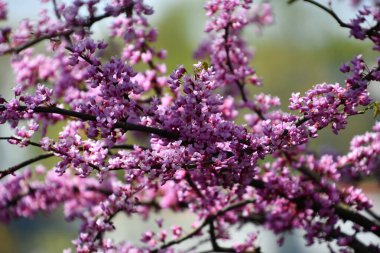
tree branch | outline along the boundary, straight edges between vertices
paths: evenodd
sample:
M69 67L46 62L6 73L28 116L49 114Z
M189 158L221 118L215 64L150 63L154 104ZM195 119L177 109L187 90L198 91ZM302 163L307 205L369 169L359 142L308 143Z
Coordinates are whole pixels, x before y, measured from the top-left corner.
M118 128L122 129L126 131L130 130L133 131L145 132L146 133L155 134L161 137L171 139L178 139L179 134L175 132L171 132L161 129L132 123L124 122L118 122L114 124L114 128ZM97 117L93 115L65 109L51 106L47 107L38 106L33 108L33 112L38 113L44 113L51 114L56 113L64 116L68 116L80 119L84 121L92 121L97 122ZM19 106L18 110L23 111L29 108L25 106ZM6 108L2 105L0 105L0 110L4 110Z
M234 74L234 69L231 61L230 52L230 46L228 45L229 33L230 23L228 23L224 30L225 32L223 37L224 39L224 47L226 55L226 63L231 73ZM239 89L241 94L241 96L244 102L247 102L248 100L244 91L244 86L239 80L235 80L237 81L235 82Z
M59 12L56 0L52 0L54 12L57 18L60 19L61 19L61 16Z
M151 253L157 253L171 246L178 244L191 238L199 234L205 226L206 227L211 222L215 220L218 217L230 211L244 206L255 202L256 201L251 199L249 200L245 200L231 205L217 212L216 214L208 216L209 217L205 218L201 225L193 231L187 235L181 238L174 240L171 241L163 245L157 249L151 251ZM227 251L230 252L232 251Z
M45 40L57 37L66 37L74 33L75 33L76 29L79 28L89 28L95 23L109 17L111 17L114 15L111 13L104 13L104 14L97 16L89 18L89 19L78 27L74 27L65 31L60 31L53 34L45 35L43 35L27 42L24 44L17 47L13 47L6 50L2 52L2 56L3 55L11 53L15 53L17 54L24 50L41 42ZM133 7L133 1L131 1L132 3L120 9L119 14L126 12L130 12Z
M209 223L210 228L209 232L211 241L212 247L213 252L237 252L232 248L227 248L219 246L219 243L218 245L217 240L215 232L214 220L211 220Z
M303 0L303 1L311 4L318 7L326 12L337 21L340 26L344 28L352 28L352 26L342 21L335 12L331 9L313 0ZM287 2L290 4L292 4L298 0L291 0Z
M49 158L55 155L53 153L49 153L47 154L43 154L27 160L23 162L13 166L5 170L1 171L0 172L0 179L1 179L8 175L12 174L18 170L35 162Z
M22 140L18 138L14 137L0 137L0 140L9 140L7 141L13 140L21 142ZM32 146L39 147L40 147L42 146L38 143L30 141L27 141L26 143Z

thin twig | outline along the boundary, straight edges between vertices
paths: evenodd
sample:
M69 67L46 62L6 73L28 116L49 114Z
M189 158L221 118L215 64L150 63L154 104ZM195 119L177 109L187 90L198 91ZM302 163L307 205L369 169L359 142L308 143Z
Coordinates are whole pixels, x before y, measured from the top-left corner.
M190 174L189 173L188 171L186 174L186 180L190 186L195 192L198 197L202 199L205 199L203 195L197 186L193 181Z
M340 26L346 28L352 28L352 26L342 21L336 13L331 9L313 0L303 0L303 1L311 4L318 7L326 12L337 21ZM288 1L289 4L296 2L295 0L291 1Z
M27 42L24 44L17 47L13 47L6 50L2 52L2 55L11 53L15 53L17 54L24 50L41 42L45 40L50 39L57 37L66 37L74 33L77 29L77 27L72 27L74 28L63 31L59 31L53 34L45 35L43 35ZM95 23L109 17L111 17L114 15L111 13L105 13L103 14L98 16L92 17L90 17L87 21L82 24L81 23L81 28L89 28ZM119 14L130 11L131 8L133 8L133 1L132 4L130 4L120 9Z
M226 55L226 63L231 73L234 74L234 70L231 59L230 54L230 47L228 44L229 34L229 30L230 24L228 23L224 30L225 30L224 39L224 47ZM239 80L235 80L237 81L235 82L239 89L241 94L241 96L244 102L247 102L248 100L244 91L244 86Z
M119 145L115 145L110 148L111 149L121 149L134 150L135 148L136 147L143 150L148 150L148 148L146 147L134 145L126 144L123 144Z
M8 168L8 169L1 171L0 172L0 179L1 179L8 175L13 174L18 170L35 162L49 158L55 155L53 153L49 153L47 154L43 154L27 160L23 162Z
M234 70L231 59L230 52L230 46L228 45L229 33L230 23L228 23L224 30L225 30L224 37L223 35L224 41L224 47L226 55L226 63L231 73L234 74ZM235 84L238 86L242 99L245 103L248 102L244 88L244 83L238 80L235 80ZM254 110L259 117L260 119L265 120L265 118L262 113L259 109L255 108Z
M54 12L57 18L60 19L61 19L61 16L59 12L58 7L56 0L52 0Z
M118 128L122 129L126 131L130 130L133 131L145 132L146 133L155 134L161 137L171 139L178 139L179 135L177 132L171 132L161 129L132 123L124 122L117 122L114 124L114 128ZM92 121L96 122L97 118L96 116L80 112L65 109L51 106L50 107L38 106L31 109L35 113L43 113L54 114L52 113L59 114L65 116L75 117L84 121ZM28 109L26 106L18 106L19 111L24 111ZM6 109L4 105L0 105L0 111Z
M0 140L9 140L7 141L14 140L19 142L24 141L20 139L15 137L0 137ZM35 142L30 141L26 141L26 143L32 146L39 147L41 147L41 145Z
M216 234L215 231L214 220L211 220L209 223L210 230L209 231L212 247L213 252L235 252L235 250L231 248L229 248L221 247L217 242Z
M214 215L211 215L204 219L204 220L200 226L193 231L187 235L181 238L174 240L171 241L163 245L157 249L151 251L151 253L157 253L171 246L178 244L191 238L197 235L201 232L203 228L207 226L207 225L218 217L226 213L235 209L240 208L248 204L254 203L256 201L254 200L243 200L245 201L238 202L227 207L219 211Z

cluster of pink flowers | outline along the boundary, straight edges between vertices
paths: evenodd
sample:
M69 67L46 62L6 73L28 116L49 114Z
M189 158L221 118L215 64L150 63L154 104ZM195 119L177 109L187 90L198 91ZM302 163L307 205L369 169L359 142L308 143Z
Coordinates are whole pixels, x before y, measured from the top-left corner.
M0 1L0 20L6 20L7 16L7 7L5 2L4 1Z
M183 241L196 237L208 240L213 252L260 252L260 236L257 231L249 232L243 242L224 247L218 242L230 239L231 229L254 223L276 233L280 246L285 233L296 229L303 230L307 245L323 241L330 247L338 247L341 252L380 252L380 246L360 240L360 236L367 233L380 238L380 220L371 208L373 204L361 189L345 183L379 174L380 124L374 126L373 132L354 137L346 155L325 154L320 156L309 151L307 145L311 138L317 138L319 131L330 126L336 134L348 124L347 119L379 107L367 91L372 81L380 81L380 61L370 69L361 54L339 68L347 76L344 84L317 84L303 94L294 93L290 99L290 113L280 110L280 98L261 93L252 96L247 93L245 84L261 85L261 80L249 64L253 56L241 34L249 24L260 30L274 21L271 5L267 3L257 4L250 0L206 0L205 9L209 19L205 30L209 36L194 55L209 61L195 63L192 70L181 65L167 74L165 62L166 51L153 47L159 32L149 24L147 16L153 14L153 9L141 0L114 0L103 8L99 0L76 0L69 4L46 0L44 4L52 4L54 12L43 10L35 23L26 19L16 29L0 28L0 54L10 54L16 81L13 98L0 97L0 124L9 124L14 130L14 135L0 137L13 145L38 148L43 154L0 171L0 220L5 223L19 217L31 218L38 212L49 212L63 205L67 221L78 220L82 223L77 239L73 241L77 252L174 252ZM140 245L127 242L115 243L106 233L115 229L113 219L118 213L135 214L147 219L151 213L165 209L192 212L197 217L190 229L179 224L167 228L162 220L157 220L158 231L148 230L141 235ZM352 37L362 40L369 39L377 51L380 39L379 6L360 9L358 17L346 24L332 11L328 11L342 27L350 29ZM110 19L110 37L121 38L123 45L118 54L109 58L103 57L110 52L107 43L92 39L92 25L106 18ZM60 160L51 168L30 164L56 156ZM47 135L49 127L57 124L64 125L56 138ZM35 53L32 47L44 42L48 45L46 54ZM6 3L0 0L0 20L7 17ZM233 121L246 110L244 126ZM347 222L355 232L342 230L342 222ZM307 1L318 7L324 7L312 0ZM367 19L376 23L367 28ZM132 141L137 138L141 139L140 146Z
M214 1L208 1L205 6L206 14L210 19L206 26L205 31L210 34L209 39L201 43L200 47L195 54L196 58L201 59L208 56L213 67L216 73L216 80L220 86L227 86L227 92L233 93L234 89L240 91L243 100L247 103L247 98L245 94L244 87L246 82L256 85L261 85L261 80L256 74L252 67L248 66L253 54L248 49L244 40L241 35L242 31L249 25L256 25L259 29L263 26L272 24L273 20L271 5L267 3L263 3L259 5L253 4L252 0L237 1L223 0L216 0Z

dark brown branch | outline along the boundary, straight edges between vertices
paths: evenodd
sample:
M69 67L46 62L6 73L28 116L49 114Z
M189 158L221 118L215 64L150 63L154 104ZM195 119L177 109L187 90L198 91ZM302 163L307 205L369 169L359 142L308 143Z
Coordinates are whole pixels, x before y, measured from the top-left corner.
M359 213L353 211L341 205L336 205L332 207L335 209L335 213L343 220L347 221L348 220L363 227L366 230L380 237L380 225ZM294 198L290 198L282 192L276 192L280 198L282 197L296 204L300 207L303 207L306 199L302 197ZM266 188L270 190L271 188L270 186L266 186L265 182L259 180L255 180L251 182L251 186L257 189L266 189ZM317 203L313 207L316 211L320 208Z
M313 0L303 0L303 1L311 4L318 7L326 12L337 21L340 26L346 28L352 28L352 26L342 21L334 11L327 7ZM298 0L291 0L287 2L290 4L291 4L297 1Z
M346 208L342 205L335 205L334 208L335 208L335 212L341 219L345 220L349 220L357 224L358 224L368 231L369 231L375 234L379 237L380 237L380 225L377 221L373 221L361 214L353 211L348 208ZM321 179L321 177L317 174L310 170L304 167L300 167L299 171L311 179L315 183L320 185ZM340 191L339 192L341 195Z
M0 137L0 140L9 140L7 141L14 140L19 142L23 141L22 140L15 137ZM26 142L26 143L32 146L39 147L41 147L41 145L35 142L29 141Z
M141 125L132 123L124 122L118 122L114 124L114 128L119 128L128 131L128 130L133 131L145 132L146 133L155 134L161 137L171 139L178 139L179 135L175 132L170 132L162 129ZM51 114L55 113L60 115L72 117L80 119L84 121L92 121L96 122L97 120L96 116L88 114L70 110L65 109L56 107L46 107L38 106L33 108L33 112L38 113L46 113ZM19 110L22 111L26 110L28 108L25 106L19 106ZM0 110L4 110L6 108L1 105Z
M371 209L367 209L366 212L373 218L380 222L380 216L372 210Z
M187 240L199 234L205 226L207 226L209 222L209 219L205 219L201 225L196 229L187 235L183 237L176 240L173 240L163 245L157 249L151 251L151 253L157 253L171 246L182 243L182 242Z
M52 147L50 147L50 151L52 151L54 153L59 154L63 156L69 157L71 157L66 154L61 152L58 150ZM0 140L11 140L22 141L22 140L15 137L0 137ZM100 168L97 166L91 163L84 161L83 162L88 164L91 168L100 172ZM41 147L41 145L37 143L29 141L27 143L30 145L38 147ZM0 179L2 178L0 175ZM6 174L9 175L9 174L10 173ZM1 175L1 171L0 173Z
M110 148L111 149L128 149L133 150L135 147L136 146L141 149L144 150L148 150L149 148L141 146L134 145L128 144L121 144L119 145L115 145ZM0 137L0 140L13 140L21 142L22 140L15 137ZM27 141L27 144L37 147L41 147L41 145L35 142L29 141ZM107 148L105 145L104 148Z
M0 179L1 179L8 175L13 174L18 170L35 162L49 158L55 155L53 153L49 153L47 154L43 154L27 160L23 162L13 166L5 170L1 171L0 172Z
M226 55L226 63L231 73L234 74L234 69L231 61L230 52L230 46L228 45L229 33L230 24L227 24L227 25L224 30L225 30L224 39L224 47ZM240 90L241 96L244 102L247 102L248 100L245 94L244 89L244 85L238 80L236 80L236 84Z
M364 252L369 253L374 252L370 250L368 246L364 245L361 241L356 238L356 236L350 236L347 234L343 232L339 229L339 228L332 231L330 236L335 239L343 237L351 238L351 241L348 243L350 248L351 247L354 251L356 253L362 253Z
M58 7L56 0L52 0L54 12L57 18L60 19L61 19L61 16L59 12Z
M11 48L2 52L2 56L3 55L11 53L15 53L17 54L24 50L41 42L45 40L55 38L55 37L66 36L71 34L74 32L71 30L67 31L66 31L54 34L55 35L44 35L34 39L22 45L17 47Z
M240 202L239 202L225 208L219 211L214 215L211 215L206 218L199 227L187 235L181 238L174 240L171 241L163 245L157 249L151 251L151 253L157 253L171 246L178 244L191 238L199 234L205 226L206 227L211 222L215 220L218 217L226 213L235 209L240 208L248 204L254 203L256 201L254 200L245 200Z
M2 207L7 209L11 207L13 207L17 205L19 201L21 201L23 198L33 194L36 192L36 189L33 188L29 186L28 189L28 191L24 193L14 197L14 198L7 201L6 202Z
M201 253L210 252L208 251L196 251L197 248L202 245L210 241L210 239L208 238L204 238L206 239L202 239L197 242L197 244L193 245L188 248L183 250L183 252L189 253L190 252L196 252Z
M337 215L343 220L349 220L355 223L360 225L368 231L370 231L379 236L379 230L373 230L374 223L366 217L352 211L340 205L334 207ZM355 253L368 252L368 246L365 245L354 236L353 235L350 245L355 251ZM256 224L263 224L266 220L265 216L261 215L252 215L248 217L238 217L244 222L248 221ZM331 235L331 237L336 239L343 236L350 237L339 230L334 230ZM297 206L302 207L303 205L304 199L300 198L291 199L287 198L291 201L294 202ZM263 187L263 182L255 180L251 185L257 188L262 189L266 186ZM282 193L278 193L282 197L287 197Z
M311 4L323 10L336 20L336 21L341 27L346 28L352 29L354 27L353 26L349 24L342 21L339 17L332 9L325 6L313 0L303 0L303 1ZM379 28L380 30L380 22L377 22L376 25L373 26L366 30L365 33L372 41L374 39L371 37L379 37L380 35ZM299 0L289 0L288 3L291 4Z
M106 231L98 231L95 236L93 240L93 242L100 241L103 237ZM120 212L122 211L122 209L118 209L108 217L109 218L104 221L106 223L111 223L112 219Z
M85 114L78 112L55 107L36 107L33 111L40 113L57 113L62 115L75 117L83 120L96 121L96 117L92 115ZM173 136L173 133L167 132L164 130L134 124L128 123L116 123L115 127L121 128L125 130L133 130L156 134L162 137L169 138L175 138L178 136ZM342 208L338 208L339 215L343 215L342 219L349 220L355 222L371 232L373 226L374 225L378 226L367 218L357 213L347 210L342 210ZM372 232L379 236L380 236L380 230L372 231ZM20 107L21 110L25 110L27 107Z
M376 66L378 67L371 69L368 73L361 77L363 81L364 80L369 81L373 81L374 79L372 78L374 78L373 74L378 71L380 70L380 66Z
M336 213L341 219L345 220L349 220L355 223L360 225L365 229L375 234L380 237L380 225L377 221L379 220L373 221L371 220L365 216L359 213L353 211L348 208L347 208L342 205L337 205L334 207ZM297 169L302 173L308 177L314 182L319 185L321 181L321 177L317 174L310 170L304 167ZM366 210L366 211L371 213L371 210ZM340 191L338 193L342 194ZM373 211L372 214L374 214Z
M252 223L256 225L260 225L264 223L266 219L267 218L263 215L255 214L251 214L248 216L244 216L240 215L239 217L239 221L240 220L244 223L248 222Z
M134 150L136 146L137 145L124 144L120 144L122 145L115 145L110 148L111 149L121 149ZM148 150L148 148L147 147L137 146L139 148L143 150Z
M231 73L234 74L234 70L231 59L230 54L230 46L228 45L229 33L230 23L228 23L224 30L225 30L225 33L223 37L224 39L224 47L226 55L226 63ZM242 99L244 102L248 102L244 88L244 83L238 80L235 81L235 82L239 89ZM259 119L265 120L265 118L262 113L259 109L255 109L256 114L261 118Z
M188 171L186 174L186 180L190 186L194 191L199 198L204 199L204 196L203 195L197 186L193 181L190 174L189 173Z
M380 237L380 225L376 223L359 213L353 211L340 205L336 205L338 206L335 206L335 212L340 218L344 220L348 220L363 227L366 231L371 232L379 237Z
M86 62L91 65L94 66L99 73L103 74L103 71L99 66L95 66L89 57L86 56L82 54L77 55ZM72 47L68 46L66 46L65 49L72 53L74 53L74 51Z
M15 53L19 53L24 50L41 42L45 40L54 38L59 37L66 37L72 34L76 31L78 27L74 27L71 29L69 29L65 31L61 31L54 33L56 34L43 35L39 37L33 39L20 46L11 48L2 52L3 56L4 54ZM93 17L91 17L83 24L78 28L90 28L93 24L106 18L114 16L110 13L105 13L105 14ZM132 4L131 4L128 5L123 8L121 8L119 13L130 12L133 7L133 1Z
M379 36L380 22L377 22L375 26L371 27L370 29L366 31L366 34L371 37L372 36Z
M210 230L209 231L212 247L213 252L237 252L234 249L230 248L221 247L217 242L217 240L215 232L214 220L211 220L209 223Z

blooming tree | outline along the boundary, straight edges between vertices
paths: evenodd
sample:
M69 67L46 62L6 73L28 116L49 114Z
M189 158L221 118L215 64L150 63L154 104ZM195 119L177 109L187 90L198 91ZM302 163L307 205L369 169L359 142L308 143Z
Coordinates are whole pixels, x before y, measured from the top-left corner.
M325 241L332 252L380 252L380 246L359 239L365 233L380 238L380 218L372 210L373 203L360 189L349 185L354 180L378 173L380 149L380 123L374 124L373 131L352 138L348 153L341 155L317 155L309 151L307 145L311 138L317 138L320 130L330 127L335 134L346 127L347 119L371 110L379 111L379 104L371 98L367 86L380 79L380 62L369 68L362 56L354 56L351 62L342 65L340 71L347 75L343 84L322 83L311 87L305 94L295 93L290 97L289 112L281 111L279 98L262 93L248 94L248 85L258 86L263 82L250 65L252 55L241 35L248 26L264 27L273 23L271 4L248 0L209 0L204 4L208 21L205 28L208 37L194 53L198 61L191 70L181 65L168 73L165 64L166 50L154 48L157 32L149 23L147 17L154 12L143 0L114 0L102 5L100 0L74 0L70 3L53 0L40 0L55 11L42 10L37 21L23 20L15 30L5 26L0 29L0 55L10 54L16 81L13 98L0 97L0 124L10 124L15 134L0 139L22 148L36 147L42 154L0 171L0 220L5 223L20 217L32 217L38 212L50 212L63 204L66 220L80 220L80 230L74 242L77 252L175 252L183 241L193 240L195 246L190 250L197 251L197 240L209 241L210 252L261 252L255 231L246 235L244 242L225 247L220 245L221 239L228 239L231 229L253 223L277 234L281 245L284 233L297 229L303 232L307 245ZM196 215L192 227L173 226L168 228L163 220L157 220L157 228L142 233L140 245L127 242L116 243L107 237L107 232L114 230L113 218L120 213L135 214L147 219L152 213L166 209L176 212L188 211ZM326 13L344 29L349 29L351 38L371 41L375 52L380 51L380 7L377 0L370 6L361 7L356 17L346 24L331 7L312 0L303 0ZM107 58L107 43L92 39L92 26L105 19L110 19L109 36L123 40L123 47L119 55ZM30 164L56 156L60 160L51 168ZM63 127L56 140L46 134L49 128L58 124ZM0 19L7 19L7 4L0 0ZM36 52L33 47L41 42L47 46L45 54ZM237 124L234 120L243 110L246 125ZM146 140L147 146L139 146L131 142L137 137ZM353 232L346 232L341 227L343 223L350 224ZM349 4L360 5L360 0L354 0Z

